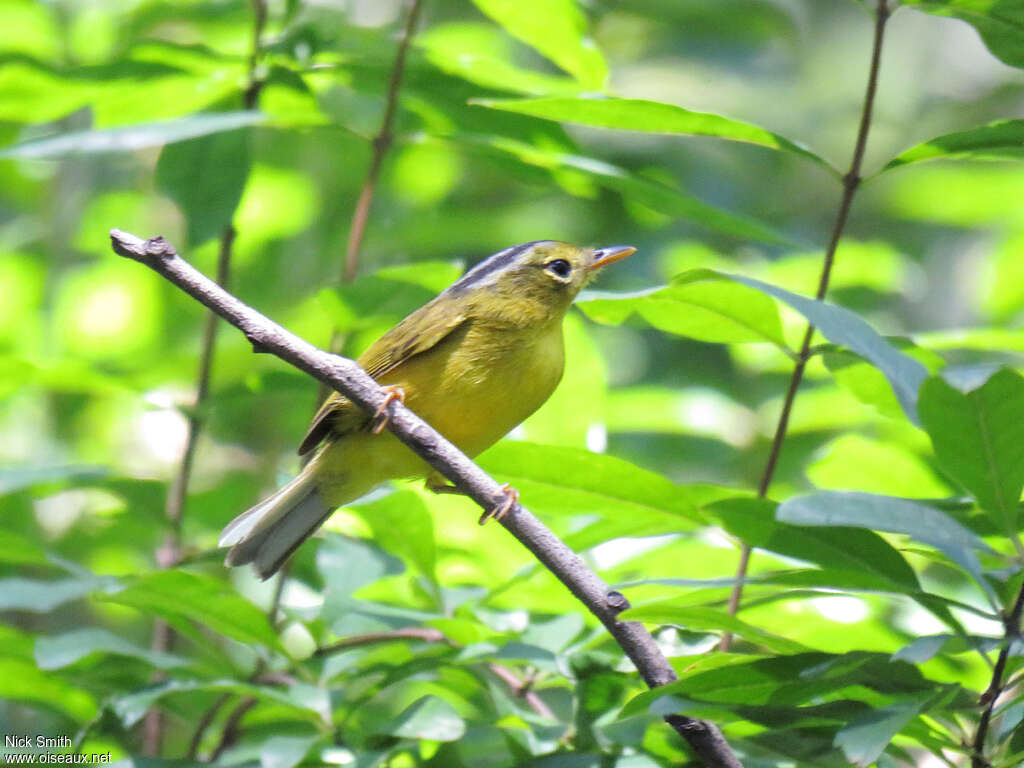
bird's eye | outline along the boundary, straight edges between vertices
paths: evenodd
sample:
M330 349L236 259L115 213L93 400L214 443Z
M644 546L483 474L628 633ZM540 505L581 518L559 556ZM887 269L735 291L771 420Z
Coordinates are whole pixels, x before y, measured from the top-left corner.
M545 269L561 279L564 279L569 277L571 270L571 266L569 262L563 259L556 259L549 262L544 265Z

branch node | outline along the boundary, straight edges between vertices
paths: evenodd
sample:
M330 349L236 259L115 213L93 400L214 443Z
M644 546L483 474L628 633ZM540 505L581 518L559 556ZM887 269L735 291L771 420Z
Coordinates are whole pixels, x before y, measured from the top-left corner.
M615 590L607 592L606 599L606 604L609 609L613 611L616 615L630 607L628 599L621 593Z

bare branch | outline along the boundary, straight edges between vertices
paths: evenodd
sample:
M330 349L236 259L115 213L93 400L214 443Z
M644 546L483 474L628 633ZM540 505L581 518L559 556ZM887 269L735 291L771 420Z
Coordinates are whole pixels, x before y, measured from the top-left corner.
M872 53L868 80L857 137L849 171L843 178L843 191L829 242L824 257L815 298L822 301L827 293L837 248L848 219L854 197L861 181L860 173L870 127L877 87L885 25L890 15L888 0L878 0ZM797 357L774 434L769 454L758 488L758 497L765 498L771 484L787 431L789 419L806 366L811 354L811 341L815 331L814 325L808 324ZM734 615L739 608L752 548L744 542L736 575L736 583L730 595L728 606L729 613ZM720 650L727 650L731 641L731 634L727 633L722 636L719 646Z
M246 305L185 262L168 242L159 237L148 240L114 229L111 233L113 251L146 265L242 331L251 342L337 390L369 414L383 407L388 415L387 427L407 446L485 509L493 509L507 498L499 484L403 404L388 397L388 393L352 360L324 352L279 326ZM623 596L613 591L549 529L529 511L517 504L498 521L549 569L600 620L634 664L647 684L653 688L678 679L671 665L641 622L618 622L617 615L629 605ZM716 727L707 722L677 715L665 719L680 733L709 768L737 768L741 765Z

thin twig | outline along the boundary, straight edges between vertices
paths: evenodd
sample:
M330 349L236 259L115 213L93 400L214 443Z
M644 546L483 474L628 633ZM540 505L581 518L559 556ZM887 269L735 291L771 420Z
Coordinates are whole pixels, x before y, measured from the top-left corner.
M314 655L319 657L358 647L407 639L413 639L433 643L442 643L455 647L462 647L437 629L426 627L404 627L385 632L369 633L349 637L317 649ZM524 700L533 711L542 717L555 720L556 716L536 692L532 690L529 684L523 681L509 668L493 662L487 665L488 669L508 686L513 695Z
M853 200L862 179L861 168L871 123L877 87L885 26L890 14L887 0L879 0L876 13L872 54L863 108L849 171L843 178L843 190L831 235L824 257L815 298L822 301L827 294L837 248L847 223ZM758 487L758 496L763 499L767 496L787 432L788 424L797 393L810 357L811 343L815 330L812 324L808 324L800 348L783 403L767 460ZM751 547L743 542L736 574L737 581L729 597L728 610L733 615L738 611L751 555ZM725 633L720 640L719 650L728 650L732 638L731 633Z
M181 459L166 500L165 514L172 527L157 553L157 562L160 568L171 568L179 562L182 556L182 535L185 506L199 437L203 424L203 411L208 398L219 322L216 314L210 311L206 318L201 344L194 405L188 416L185 445ZM267 15L266 0L252 0L254 18L247 84L242 96L243 106L247 109L255 108L262 83L256 74L262 52L262 37ZM164 725L163 711L154 707L147 712L143 726L143 746L145 754L158 755L162 752ZM229 222L220 236L216 278L218 284L226 287L229 281L232 250L237 230ZM171 652L177 635L163 619L156 619L151 647L154 652ZM196 732L201 739L203 724Z
M246 305L185 262L162 237L145 240L119 230L110 231L113 251L147 266L240 329L256 349L273 354L342 393L366 413L387 412L387 427L395 436L487 511L507 501L506 490L436 431L385 390L353 361L318 349ZM619 621L617 616L630 605L624 596L608 587L585 563L529 511L516 503L498 522L531 551L602 623L631 660L646 683L653 688L679 679L653 638L639 621ZM679 715L666 718L709 768L737 768L741 765L716 727L711 723Z
M373 151L365 180L352 217L341 281L346 283L352 281L357 273L360 250L383 159L394 139L393 124L408 51L422 5L421 0L411 0L404 28L400 38L386 96L385 109L380 129L372 143Z
M984 748L992 715L998 699L1006 687L1003 678L1012 643L1021 637L1021 619L1024 608L1024 584L1022 584L1010 613L1004 619L1004 642L993 668L990 684L980 697L979 703L983 708L971 747L971 768L987 768L991 765L984 755Z

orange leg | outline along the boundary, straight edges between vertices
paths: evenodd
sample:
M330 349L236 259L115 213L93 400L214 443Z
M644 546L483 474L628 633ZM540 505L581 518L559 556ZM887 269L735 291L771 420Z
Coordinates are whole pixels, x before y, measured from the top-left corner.
M499 520L519 503L520 497L518 490L514 489L507 483L501 485L501 488L504 494L504 499L492 509L484 512L478 521L481 526L491 519Z
M382 388L387 392L384 402L377 409L372 418L372 430L374 434L379 434L385 429L389 419L386 409L390 403L395 401L404 402L404 392L400 387L393 385L386 385Z

